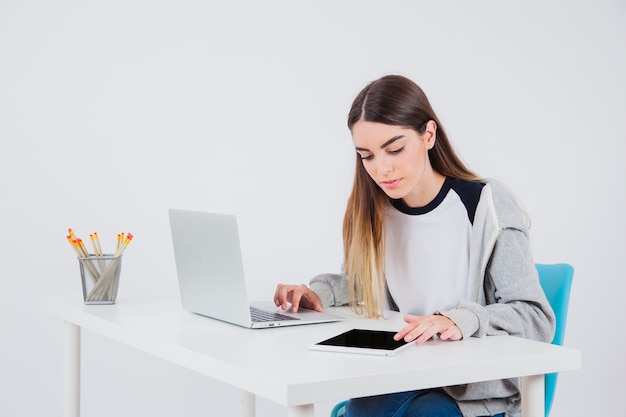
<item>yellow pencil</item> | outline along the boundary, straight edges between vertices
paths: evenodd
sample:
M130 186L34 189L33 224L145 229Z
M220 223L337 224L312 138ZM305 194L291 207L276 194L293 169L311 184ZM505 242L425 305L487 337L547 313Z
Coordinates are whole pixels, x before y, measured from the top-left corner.
M94 236L95 235L91 234L89 236L94 252L95 255L98 256L98 251Z
M90 235L94 249L94 255L98 258L97 262L101 274L105 271L106 267L106 262L102 259L103 255L99 240L98 235L95 231L94 233Z
M97 232L95 232L93 233L96 246L96 255L99 256L103 256L103 251L100 242Z
M71 239L77 253L78 257L84 258L88 258L89 256L84 244L80 238L75 237L74 239ZM100 277L100 274L89 261L83 264L86 268L89 273L94 284L97 282ZM68 240L70 240L70 236L68 236Z
M89 257L89 255L88 251L87 251L83 241L79 238L76 239L77 245L84 258L85 257Z
M126 238L125 238L123 243L116 251L114 255L116 257L117 257L121 256L128 245L131 241L133 237L134 236L130 233L127 233Z
M76 245L73 240L71 235L67 235L67 239L70 244L74 250L77 256L80 257L81 257L80 251L78 249Z

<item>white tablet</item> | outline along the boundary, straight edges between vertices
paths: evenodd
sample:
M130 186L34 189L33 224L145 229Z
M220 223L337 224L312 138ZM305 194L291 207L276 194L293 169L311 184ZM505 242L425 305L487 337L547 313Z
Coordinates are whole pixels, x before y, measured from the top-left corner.
M353 329L338 335L308 346L308 349L313 350L350 353L364 354L386 356L392 356L415 344L411 342L408 343L403 340L397 341L392 338L397 332L377 330Z

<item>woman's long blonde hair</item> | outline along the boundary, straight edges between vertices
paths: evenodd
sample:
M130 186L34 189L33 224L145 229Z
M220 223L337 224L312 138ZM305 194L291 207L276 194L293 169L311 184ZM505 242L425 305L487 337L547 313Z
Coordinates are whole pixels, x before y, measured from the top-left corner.
M384 270L384 208L389 205L389 198L368 174L363 166L360 156L356 154L356 167L353 187L348 201L343 223L344 259L344 271L347 276L350 306L359 314L365 313L369 317L381 317L387 291ZM420 134L424 133L428 121L433 120L437 126L437 134L434 147L429 152L429 159L434 170L445 176L469 180L479 180L478 176L468 169L455 153L445 132L422 89L410 80L400 75L388 75L368 84L355 98L348 116L348 126L351 130L355 123L361 120L411 128Z

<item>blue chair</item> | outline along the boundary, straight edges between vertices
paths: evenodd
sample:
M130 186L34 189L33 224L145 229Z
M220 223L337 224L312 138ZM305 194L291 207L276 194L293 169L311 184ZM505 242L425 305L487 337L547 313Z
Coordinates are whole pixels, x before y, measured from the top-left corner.
M540 283L555 314L556 318L556 328L554 337L552 344L559 345L563 344L565 330L567 318L570 294L574 270L572 266L568 264L536 264L539 276ZM549 416L553 402L558 374L554 373L545 375L545 417ZM347 401L343 401L335 405L331 412L331 417L343 417Z
M556 317L556 328L554 337L552 344L559 345L563 344L565 330L566 326L569 302L574 270L572 266L568 264L535 264L539 274L539 279L543 289ZM558 373L545 374L545 417L549 416L554 398Z
M331 411L330 417L343 417L345 413L345 407L348 401L346 400L335 405Z

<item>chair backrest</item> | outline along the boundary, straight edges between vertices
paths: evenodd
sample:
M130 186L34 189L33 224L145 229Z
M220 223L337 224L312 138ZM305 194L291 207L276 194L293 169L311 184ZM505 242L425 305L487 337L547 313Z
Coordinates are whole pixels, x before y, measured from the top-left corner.
M343 417L345 413L345 407L348 401L346 400L345 400L335 405L331 411L330 417Z
M573 279L574 270L572 266L568 264L536 264L536 268L538 272L540 283L555 314L556 318L556 327L555 334L552 344L559 345L563 344L565 329L566 325L571 287ZM556 387L558 373L545 374L545 417L548 417L552 406ZM334 406L331 412L331 417L343 417L347 401L343 401Z
M552 344L559 345L563 344L565 330L566 326L570 294L574 271L573 267L568 264L536 264L540 282L543 289L556 317L556 328L554 337ZM558 374L554 373L545 375L545 416L548 417L552 406L555 392Z

